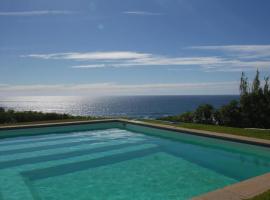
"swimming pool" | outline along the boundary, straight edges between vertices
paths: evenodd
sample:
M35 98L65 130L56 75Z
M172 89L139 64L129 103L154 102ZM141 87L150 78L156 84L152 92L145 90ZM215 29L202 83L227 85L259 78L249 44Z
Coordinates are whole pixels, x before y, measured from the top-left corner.
M16 129L0 131L0 200L19 199L36 199L95 200L134 199L139 200L152 199L156 200L177 199L189 199L198 195L266 173L270 171L270 148L223 140L143 126L130 123L118 122L105 122L86 124Z

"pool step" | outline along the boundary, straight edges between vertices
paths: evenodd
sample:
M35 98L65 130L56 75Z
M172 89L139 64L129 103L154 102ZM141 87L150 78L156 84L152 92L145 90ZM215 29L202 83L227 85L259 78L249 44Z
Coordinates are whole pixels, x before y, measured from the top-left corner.
M1 190L0 193L3 200L22 200L21 196L22 197L26 200L36 200L36 199L32 197L34 196L29 188L25 182L23 177L15 173L13 173L2 171L0 174L1 179L0 180L0 186Z
M160 152L160 148L156 147L152 147L150 148L146 148L146 149L128 152L121 153L94 159L78 162L66 164L59 165L47 168L21 172L21 175L28 178L31 181L33 181L51 177L64 175L67 174L75 172L89 169L113 164L130 160L150 155L156 153Z

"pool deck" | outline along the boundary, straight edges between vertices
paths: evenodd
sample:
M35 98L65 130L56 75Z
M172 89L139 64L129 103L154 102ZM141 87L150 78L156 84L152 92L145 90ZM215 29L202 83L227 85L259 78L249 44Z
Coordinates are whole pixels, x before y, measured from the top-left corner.
M75 125L97 123L114 122L127 123L162 129L179 132L184 132L196 135L214 138L255 145L261 146L270 147L270 140L259 139L242 136L233 135L221 133L199 130L189 129L180 127L176 127L172 125L164 125L147 122L138 121L134 120L120 119L107 119L105 120L77 121L73 122L65 122L32 124L30 125L20 125L0 126L0 131L17 129L28 128L38 128L52 126L62 126ZM193 198L193 200L243 200L251 198L256 196L266 191L270 190L270 173L268 173L263 175L246 180L208 193L202 195L197 197Z
M204 194L200 196L193 198L193 200L244 200L252 198L270 189L270 173L267 173L267 174L246 180L236 184L234 184L218 190Z

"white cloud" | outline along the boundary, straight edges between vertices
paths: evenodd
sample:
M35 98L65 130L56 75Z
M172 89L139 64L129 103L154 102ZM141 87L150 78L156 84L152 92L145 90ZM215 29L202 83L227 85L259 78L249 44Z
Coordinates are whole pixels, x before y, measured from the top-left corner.
M223 61L221 60L223 59L216 57L173 57L157 56L153 55L150 57L145 58L134 60L134 61L127 64L123 64L123 66L130 65L128 66L137 65L146 65L150 66L161 65L167 66L168 65L208 65L215 64Z
M59 53L49 54L32 54L21 57L28 57L44 59L58 59L75 60L79 61L104 60L116 60L135 59L145 58L151 55L149 54L139 53L135 52L123 51L114 51L110 52L84 52L86 53L78 52Z
M270 57L267 59L249 58L253 55L260 56L259 51L263 51L265 56L266 54L267 48L257 47L249 48L247 48L251 50L244 50L248 52L257 50L258 54L234 54L234 56L195 56L191 57L187 56L179 57L172 57L164 55L157 55L149 53L126 51L85 52L69 52L49 54L33 54L22 56L23 57L27 57L39 59L67 60L76 61L90 62L86 64L85 63L72 66L72 68L78 69L83 68L95 68L118 67L116 68L125 67L158 66L169 67L194 66L199 68L205 71L243 71L259 69L270 69ZM228 49L238 51L242 51L240 50L244 48L241 46L235 47L229 46L203 46L199 47L191 47L196 49L209 50Z
M104 64L91 64L89 65L81 65L73 66L70 68L78 69L83 68L81 69L86 68L103 68L108 67Z
M125 51L113 51L111 52L87 52L83 53L75 52L62 53L48 54L33 54L22 56L23 57L28 57L42 59L58 59L79 61L83 61L104 62L101 64L95 64L97 63L86 65L80 65L72 67L74 68L79 68L112 67L121 67L144 66L156 66L179 65L211 65L225 62L223 58L215 57L173 57L163 56L146 53L135 52Z
M206 82L204 83L168 83L146 84L133 84L135 85L127 84L106 83L88 84L69 84L47 85L14 85L0 84L0 96L9 95L116 95L153 94L214 94L238 94L238 82Z
M147 16L154 16L163 15L163 13L148 12L146 11L124 11L123 14L132 15Z
M148 54L149 55L143 58L120 60L117 62L109 62L105 59L102 61L107 63L105 64L99 64L79 65L74 66L71 68L94 68L115 67L128 67L149 66L178 66L199 65L210 65L222 62L222 59L215 57L187 57L179 58L161 57Z
M64 10L35 10L33 11L22 11L6 12L0 12L0 16L29 16L46 15L63 15L72 14L75 12Z

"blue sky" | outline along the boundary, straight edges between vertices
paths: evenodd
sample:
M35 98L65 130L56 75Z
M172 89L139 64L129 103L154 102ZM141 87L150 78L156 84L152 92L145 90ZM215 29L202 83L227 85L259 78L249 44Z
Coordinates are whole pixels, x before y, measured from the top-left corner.
M270 14L270 2L266 0L166 0L66 0L0 0L0 96L15 95L106 95L117 94L121 95L130 94L238 94L238 83L242 70L252 79L256 68L260 69L262 77L270 74L270 28L269 24Z

